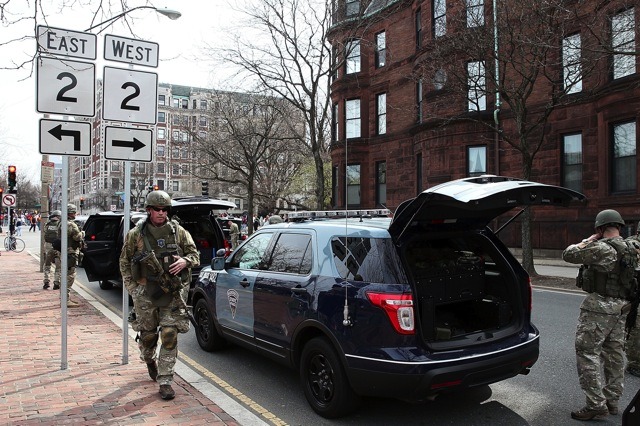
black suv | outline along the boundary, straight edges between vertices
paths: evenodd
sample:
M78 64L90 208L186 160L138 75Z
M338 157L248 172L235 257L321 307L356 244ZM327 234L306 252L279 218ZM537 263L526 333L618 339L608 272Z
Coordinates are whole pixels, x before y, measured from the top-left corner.
M528 275L508 249L487 226L491 220L519 205L561 205L584 200L584 195L564 188L497 176L483 176L441 184L400 205L392 219L379 216L380 211L357 211L355 219L346 211L289 213L289 223L268 225L252 235L227 258L218 257L201 272L193 293L196 338L203 350L214 351L233 341L298 370L304 393L313 410L327 418L343 416L355 408L359 396L392 397L420 401L445 392L493 383L520 374L527 374L539 356L539 332L531 322L531 289Z
M84 251L83 265L89 281L99 281L101 289L110 289L115 285L121 285L121 279L119 267L119 258L124 241L123 234L124 214L120 212L105 212L90 215L84 226L86 247ZM194 197L176 197L172 202L170 215L180 223L191 235L200 254L201 265L208 265L218 249L224 248L224 234L214 219L213 212L225 211L235 207L234 203L228 201L213 199L206 197L196 196ZM131 214L130 230L140 220L146 217L146 213L135 212ZM193 279L197 278L202 266L192 268Z

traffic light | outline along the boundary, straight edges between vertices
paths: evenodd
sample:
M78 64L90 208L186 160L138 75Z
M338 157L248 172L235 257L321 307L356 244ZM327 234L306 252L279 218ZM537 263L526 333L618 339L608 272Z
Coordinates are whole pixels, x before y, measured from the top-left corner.
M208 182L206 181L202 181L201 184L202 195L204 196L208 196L209 194Z
M3 195L4 189L0 187L0 199L1 199Z
M84 206L84 199L82 196L80 199L80 207L83 208Z
M15 193L16 189L16 183L17 185L16 178L16 166L12 165L8 166L8 182L9 192L11 193Z
M157 185L153 185L153 190L155 191L159 190L159 186L156 184Z

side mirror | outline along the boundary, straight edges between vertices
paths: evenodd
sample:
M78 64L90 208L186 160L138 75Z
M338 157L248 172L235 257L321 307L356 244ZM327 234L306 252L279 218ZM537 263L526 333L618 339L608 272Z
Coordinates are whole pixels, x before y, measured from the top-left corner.
M225 266L225 258L223 257L216 257L212 259L211 265L211 269L219 271L219 270L223 270Z

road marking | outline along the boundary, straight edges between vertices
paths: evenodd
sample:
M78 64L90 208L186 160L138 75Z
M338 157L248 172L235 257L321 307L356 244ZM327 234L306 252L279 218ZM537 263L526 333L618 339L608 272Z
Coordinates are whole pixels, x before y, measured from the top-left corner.
M219 377L192 359L180 352L179 358L208 378L227 393L232 396L257 413L273 425L278 426L288 426L287 423L265 408Z

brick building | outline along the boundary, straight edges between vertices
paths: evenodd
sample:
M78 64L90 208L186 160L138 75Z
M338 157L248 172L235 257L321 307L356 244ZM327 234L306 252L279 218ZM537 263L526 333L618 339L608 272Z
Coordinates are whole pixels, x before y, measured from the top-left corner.
M332 128L333 206L370 208L384 205L391 209L425 189L445 181L488 173L516 177L525 177L525 156L508 141L518 139L516 127L524 114L516 108L509 84L520 83L516 61L504 62L519 30L538 35L548 32L551 42L526 101L526 114L537 119L546 115L538 127L532 126L521 143L534 144L530 151L535 151L529 179L569 187L585 194L589 201L583 206L560 209L535 209L532 247L555 250L591 234L596 213L604 208L616 208L627 221L626 235L635 231L640 215L638 192L637 126L640 107L640 92L636 61L637 1L582 2L574 15L558 15L558 9L544 9L535 1L438 0L337 0L334 6L333 25L330 36L337 67L331 86L334 122ZM503 237L508 243L519 244L519 226ZM518 9L525 17L514 26L513 16ZM528 57L519 57L519 61L536 60L532 49ZM553 19L533 19L543 17L544 13L554 13ZM498 5L494 22L493 3Z

